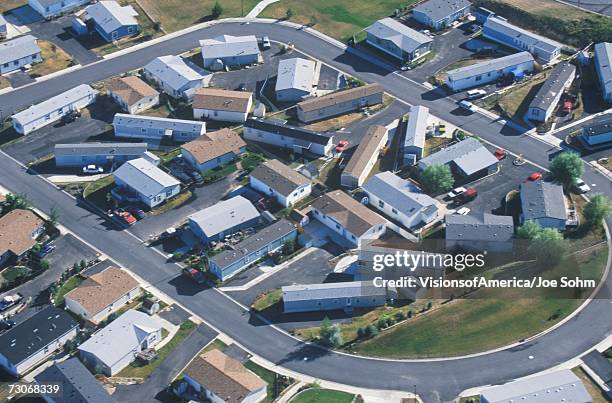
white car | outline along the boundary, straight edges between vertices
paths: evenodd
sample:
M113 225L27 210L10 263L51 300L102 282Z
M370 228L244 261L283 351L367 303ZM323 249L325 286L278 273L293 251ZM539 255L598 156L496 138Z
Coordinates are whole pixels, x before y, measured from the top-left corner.
M472 113L476 112L476 106L471 103L471 102L464 100L463 100L458 103L458 104L461 108L469 111Z
M461 215L468 215L470 212L471 211L470 208L464 207L462 207L456 211L456 214Z
M270 40L268 36L264 36L262 39L262 47L265 51L266 50L271 48L271 44Z
M468 190L464 187L457 187L448 193L447 196L448 198L453 199L467 191Z
M592 189L581 179L577 179L575 183L575 187L578 192L581 193L586 193L590 191Z
M473 89L475 90L471 90L467 91L467 99L474 99L482 97L486 95L487 94L486 91L485 91L481 89Z
M84 167L83 166L82 172L85 174L99 174L104 172L103 168L99 166L95 165L88 165Z

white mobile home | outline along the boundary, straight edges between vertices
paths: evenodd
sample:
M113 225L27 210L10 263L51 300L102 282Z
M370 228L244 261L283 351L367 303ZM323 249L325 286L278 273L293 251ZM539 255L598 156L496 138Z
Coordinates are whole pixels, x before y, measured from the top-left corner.
M90 3L90 0L28 0L28 4L37 12L45 18L49 19L71 11L79 6L84 5Z
M612 102L612 43L608 42L603 42L595 45L594 48L594 55L595 67L599 78L600 86L604 100L608 102Z
M139 115L121 114L115 114L113 121L113 126L116 137L135 138L154 141L171 140L178 142L187 142L196 139L206 133L206 123L204 122Z
M288 207L293 205L298 201L310 195L312 189L312 185L310 180L288 166L277 160L273 159L265 162L258 166L249 176L250 186L261 193L271 196L283 207Z
M31 35L26 35L0 43L0 75L21 69L25 66L37 63L42 61L41 49L39 47L37 43L37 38Z
M401 62L411 62L422 57L430 52L433 41L430 37L411 28L392 18L388 17L377 21L366 29L367 36L366 41L368 44L396 58Z
M212 88L203 88L195 92L193 99L193 113L194 119L202 119L227 122L245 122L252 106L253 100L253 93L244 91L234 91Z
M427 126L429 115L429 109L426 107L418 105L411 106L408 122L405 126L403 146L403 163L406 164L410 161L415 161L422 158L425 145Z
M247 65L259 63L260 58L260 53L257 39L254 35L240 36L222 35L215 38L202 40L200 42L203 64L204 68L212 70L219 70L226 67Z
M77 144L56 144L54 148L54 153L56 166L61 167L81 167L92 164L101 166L110 165L117 166L129 160L147 156L147 143L79 143Z
M281 60L278 66L275 90L277 100L282 102L299 101L313 94L316 88L316 62L298 57L289 59Z
M561 62L556 65L529 105L527 114L527 118L536 121L545 122L551 117L557 106L564 92L571 86L576 75L576 67L566 62Z
M386 144L388 140L388 131L385 126L373 125L368 130L354 152L345 168L341 174L341 185L348 188L355 188L361 186L367 178L378 160L380 151Z
M127 162L114 172L116 188L112 191L113 195L120 200L124 200L141 202L150 208L152 208L179 194L180 190L180 182L173 177L163 171L144 158L139 158Z
M152 81L171 97L179 99L191 100L196 90L203 87L208 86L213 74L209 74L193 63L179 56L169 55L167 56L158 57L147 64L143 70L143 76L148 80Z

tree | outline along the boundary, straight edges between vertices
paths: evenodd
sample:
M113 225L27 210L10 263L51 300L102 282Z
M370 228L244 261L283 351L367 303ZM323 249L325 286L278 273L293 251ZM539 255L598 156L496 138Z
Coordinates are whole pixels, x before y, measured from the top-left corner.
M357 334L358 338L365 338L367 336L366 329L367 328L361 327L357 329Z
M48 260L42 260L40 263L40 269L44 271L48 270L50 265Z
M446 165L430 165L421 174L421 183L425 189L432 193L437 194L453 189L454 181L450 168Z
M583 212L586 221L585 225L592 226L598 225L606 218L612 213L612 204L607 198L607 197L601 194L596 194L591 197L589 201L585 206Z
M579 155L573 152L564 152L554 157L550 165L550 169L551 173L557 181L561 183L565 186L570 186L574 184L576 180L582 176L584 172L584 164Z
M563 236L557 229L551 228L542 228L532 240L528 250L535 258L537 262L544 266L554 266L563 260L567 249Z
M28 198L27 194L23 193L10 193L6 195L6 203L8 210L21 209L26 209L31 207L31 203Z
M79 262L79 266L80 270L84 270L87 266L87 262L83 259Z
M47 222L49 229L55 229L57 225L59 218L59 214L58 210L53 207L54 208L51 208L49 216Z
M338 347L343 344L343 341L341 331L338 325L333 325L327 316L325 317L321 325L320 330L320 339L323 344L330 347Z
M220 17L224 10L220 3L217 0L213 6L211 13L212 15L215 19Z
M290 8L289 7L286 11L286 19L291 19L293 17L294 13L292 9Z
M376 336L378 333L379 332L377 327L371 324L372 325L368 325L365 330L366 334L366 336L371 337Z
M532 220L528 220L518 228L516 234L517 238L530 240L535 238L542 228L538 223Z
M292 239L285 241L282 246L282 254L286 256L292 254L295 250L295 241Z

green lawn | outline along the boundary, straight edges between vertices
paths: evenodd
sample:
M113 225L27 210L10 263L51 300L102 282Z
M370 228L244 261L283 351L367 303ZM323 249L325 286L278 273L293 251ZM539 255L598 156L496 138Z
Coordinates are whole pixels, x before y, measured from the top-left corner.
M355 399L354 395L345 392L318 388L312 388L301 392L290 401L292 403L350 403L354 401L356 402L361 400Z
M245 156L241 159L240 164L243 169L249 172L253 170L263 162L265 161L265 157L262 154L248 151Z
M282 298L282 291L279 287L279 289L275 289L264 294L256 298L252 306L257 311L262 311L269 308L275 304L280 302Z
M1 274L2 278L7 282L11 282L21 277L26 277L31 270L24 266L13 266L4 270Z
M113 208L113 201L111 197L110 192L114 186L114 177L110 175L84 186L83 197L104 211Z
M258 376L267 383L267 393L266 398L261 402L270 403L277 399L284 389L293 383L293 379L278 375L274 372L267 369L251 361L248 361L243 365ZM277 387L275 388L274 386L276 381ZM277 389L277 393L275 393L275 389Z
M205 181L211 182L222 178L226 177L237 170L237 167L235 163L230 163L226 165L219 168L212 169L203 173L202 175Z
M54 298L54 302L56 306L61 306L64 302L64 297L67 293L76 288L82 283L84 279L80 275L75 275L67 280L59 289L56 294Z

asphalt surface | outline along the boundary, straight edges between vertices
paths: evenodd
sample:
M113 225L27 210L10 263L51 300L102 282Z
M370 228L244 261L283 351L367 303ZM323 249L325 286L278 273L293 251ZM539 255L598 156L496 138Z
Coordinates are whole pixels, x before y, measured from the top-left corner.
M414 384L425 401L451 401L461 390L481 385L500 383L550 368L581 354L599 342L612 331L610 316L610 293L612 277L608 277L597 296L582 312L554 331L518 347L470 358L439 361L390 361L374 360L331 352L297 340L264 323L215 289L203 289L179 276L178 267L147 247L128 233L110 230L100 217L76 204L74 200L36 176L29 175L25 170L3 154L0 159L1 182L13 192L27 192L34 205L47 212L54 206L62 218L62 224L200 316L257 355L286 368L321 379L373 389L394 389L411 391ZM297 48L368 82L378 81L387 91L408 103L425 105L436 115L508 150L518 153L540 165L547 166L551 146L479 114L466 115L441 93L427 90L419 85L387 70L296 29L280 25L227 23L206 28L115 58L96 63L62 77L47 80L0 96L0 102L5 113L56 94L80 83L91 83L121 72L141 66L154 57L165 54L177 54L195 47L200 39L221 34L240 35L248 34L269 35L271 39L293 42ZM612 197L612 184L604 177L589 168L585 174L585 181L596 185L596 189Z

